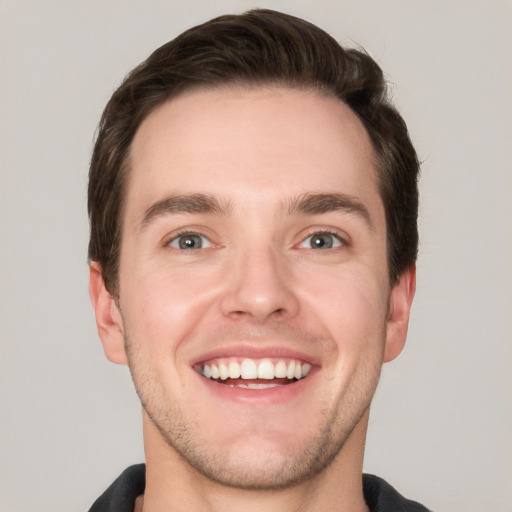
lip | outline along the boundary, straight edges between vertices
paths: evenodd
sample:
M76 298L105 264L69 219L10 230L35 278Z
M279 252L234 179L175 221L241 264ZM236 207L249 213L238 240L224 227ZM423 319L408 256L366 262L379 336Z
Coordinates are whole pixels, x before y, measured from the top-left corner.
M307 390L315 380L321 365L318 357L284 345L270 344L258 339L258 342L237 342L220 346L205 352L189 361L190 366L206 393L210 394L215 398L229 401L233 403L254 406L282 405L292 401ZM313 367L307 377L285 385L264 389L249 389L234 387L219 383L214 380L206 378L194 369L200 364L210 359L235 358L263 359L267 358L278 359L292 359L307 363Z

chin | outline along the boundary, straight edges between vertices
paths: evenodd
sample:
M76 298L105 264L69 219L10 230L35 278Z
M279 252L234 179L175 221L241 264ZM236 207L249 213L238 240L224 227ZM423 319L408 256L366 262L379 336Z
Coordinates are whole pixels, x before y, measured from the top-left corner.
M315 477L328 467L342 450L345 442L358 422L348 428L332 418L321 428L314 429L317 435L300 437L297 428L292 434L284 432L255 431L226 437L212 435L218 442L207 441L189 431L192 425L178 424L174 421L171 429L167 422L162 422L158 424L151 420L169 449L190 467L211 481L227 487L249 490L275 490L292 487ZM168 428L161 428L166 424Z
M326 446L315 446L314 450L304 449L300 452L277 449L270 453L266 453L262 450L244 448L243 450L235 449L226 454L187 454L187 460L197 471L210 480L222 485L229 487L250 490L275 490L295 486L321 472L332 460L339 450L331 450Z

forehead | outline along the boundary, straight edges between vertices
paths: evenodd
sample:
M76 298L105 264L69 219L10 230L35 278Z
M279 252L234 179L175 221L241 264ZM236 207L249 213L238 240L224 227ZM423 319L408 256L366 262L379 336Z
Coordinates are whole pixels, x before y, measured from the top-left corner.
M378 196L373 150L365 128L351 109L338 99L315 91L266 86L262 87L228 87L188 92L161 105L142 122L132 144L126 206L128 210L142 210L163 197L171 195L193 193L206 193L228 198L230 203L249 204L254 196L265 197L268 205L285 198L311 192L337 192L347 193L371 202Z

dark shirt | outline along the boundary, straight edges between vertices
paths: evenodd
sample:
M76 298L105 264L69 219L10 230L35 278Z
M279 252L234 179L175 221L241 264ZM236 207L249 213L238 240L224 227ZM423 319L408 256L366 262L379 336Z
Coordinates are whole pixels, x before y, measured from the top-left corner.
M95 502L88 512L133 512L136 498L145 492L145 464L140 464L128 467ZM405 499L392 487L379 477L365 474L363 478L363 490L365 499L371 512L430 512L425 507L416 502Z

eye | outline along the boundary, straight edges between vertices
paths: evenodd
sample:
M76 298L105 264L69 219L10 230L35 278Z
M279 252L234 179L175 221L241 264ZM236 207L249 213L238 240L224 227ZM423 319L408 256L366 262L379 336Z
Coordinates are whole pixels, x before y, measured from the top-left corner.
M211 247L211 242L206 236L196 233L184 233L172 239L168 244L172 248L184 250L194 250L207 248Z
M339 247L344 244L343 240L337 235L329 232L318 232L314 233L303 240L299 246L301 248L321 250L331 249Z

